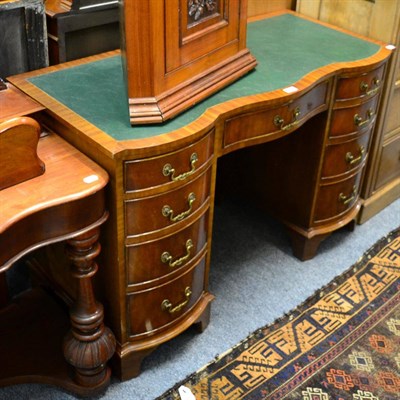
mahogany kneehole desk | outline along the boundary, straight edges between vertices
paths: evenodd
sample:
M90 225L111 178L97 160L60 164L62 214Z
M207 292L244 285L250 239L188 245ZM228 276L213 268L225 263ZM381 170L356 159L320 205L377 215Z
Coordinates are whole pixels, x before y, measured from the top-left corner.
M102 284L99 294L107 309L108 324L112 327L118 341L114 371L122 380L139 374L141 359L160 345L196 322L202 330L207 324L212 296L208 291L208 277L216 181L217 173L222 183L230 181L248 203L255 202L285 224L292 239L294 254L303 260L313 257L321 240L334 231L354 221L360 208L359 192L379 105L379 98L390 53L383 45L299 16L289 12L258 19L248 24L248 47L259 63L256 70L181 115L162 125L130 127L119 53L110 53L10 78L14 84L46 107L42 120L105 168L111 177L107 205L111 213L104 235L103 267L98 271Z

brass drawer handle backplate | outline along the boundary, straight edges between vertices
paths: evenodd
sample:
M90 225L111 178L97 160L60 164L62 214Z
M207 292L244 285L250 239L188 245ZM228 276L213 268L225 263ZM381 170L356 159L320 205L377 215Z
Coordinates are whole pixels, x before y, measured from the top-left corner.
M195 164L198 160L198 156L197 153L192 153L190 157L190 162L191 170L187 172L181 174L177 176L175 176L175 169L170 165L172 164L165 164L163 168L163 175L166 176L170 176L171 180L174 181L180 181L184 180L195 172L196 168Z
M168 299L164 299L161 304L161 308L163 311L167 311L171 314L173 314L180 311L181 309L187 305L189 301L192 294L190 287L186 287L184 292L185 298L182 302L173 307L172 303Z
M194 248L193 242L191 239L187 239L185 247L186 247L186 255L183 256L173 261L173 258L168 251L164 252L161 255L161 259L162 263L168 263L169 267L173 268L181 265L189 259L191 254L191 250Z
M362 159L364 154L365 154L365 150L364 146L360 146L359 153L359 155L356 159L354 156L351 152L347 152L345 156L345 159L348 164L351 165L359 163Z
M191 213L193 204L196 199L196 197L194 193L193 192L188 195L188 201L189 209L175 216L174 217L174 212L169 205L164 205L162 209L162 215L165 217L169 218L171 222L175 222L183 220L186 217Z
M361 127L369 123L374 115L374 110L371 108L367 110L366 117L363 121L363 119L359 114L355 114L354 117L354 123L357 127Z
M370 89L370 85L366 82L365 81L361 81L360 86L360 91L368 96L375 94L380 88L380 79L376 77L372 79L372 85L374 85L374 88Z
M355 197L357 192L356 187L357 186L353 186L352 193L348 196L347 197L344 193L340 193L339 196L339 201L343 203L345 205L349 204Z
M301 112L299 107L296 107L293 111L293 115L292 120L291 122L285 125L285 121L284 120L280 115L276 115L274 118L274 124L281 130L285 130L283 131L289 130L296 126L299 122L298 117L300 116Z

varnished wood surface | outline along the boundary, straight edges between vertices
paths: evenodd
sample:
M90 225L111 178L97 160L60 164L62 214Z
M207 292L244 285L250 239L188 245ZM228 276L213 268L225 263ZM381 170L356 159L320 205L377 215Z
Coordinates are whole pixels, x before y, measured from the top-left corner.
M105 186L108 180L107 173L75 148L53 133L39 139L38 154L46 166L46 173L30 180L0 191L0 202L2 206L0 212L0 233L4 232L8 227L20 220L43 209L83 198L99 191ZM88 177L88 183L83 179Z
M87 226L91 217L93 223L103 216L104 204L100 196L98 209L90 206L89 198L94 197L104 188L108 181L108 176L106 172L72 146L53 133L39 139L38 154L46 166L46 172L42 175L0 191L0 222L1 252L0 271L4 271L25 253L40 245L45 244L47 240L55 238ZM66 209L71 205L71 217L75 215L75 227L72 226L72 220L63 222L62 216L66 211L61 210L56 212L55 207L65 205ZM87 214L87 218L80 218L73 210L77 202L81 202L82 207L87 206L88 210L82 208L82 212ZM45 228L46 218L49 218L52 212L60 218L57 224L50 225ZM29 223L34 230L28 234L23 234ZM35 223L40 225L41 229L35 229ZM22 235L19 240L14 240L17 235Z
M7 120L11 118L23 115L27 115L44 110L44 107L30 97L23 95L20 90L16 89L12 84L6 82L7 89L0 91L0 122Z
M68 0L64 1L60 0L45 0L46 15L51 16L49 17L54 17L65 14L71 12L72 6L72 1Z
M294 10L295 1L291 0L248 0L248 17L251 17L281 10L286 9L290 10Z
M0 190L9 187L40 175L45 172L45 165L37 155L37 147L41 132L41 128L35 120L25 117L17 117L0 123L0 171L2 171L0 178Z
M105 210L104 189L108 181L108 175L104 170L54 133L47 132L39 141L38 154L44 161L47 168L44 174L0 190L0 271L2 275L22 256L39 247L60 241L67 240L66 255L71 264L71 274L78 282L75 303L70 310L70 325L65 311L37 288L26 292L8 305L1 304L0 315L1 354L5 359L0 368L0 386L31 382L37 382L55 385L81 395L91 395L101 393L108 386L110 379L110 370L107 363L115 351L115 339L113 333L103 324L103 307L94 296L91 278L97 271L98 267L94 259L99 255L101 247L99 243L100 227L107 219L109 213ZM28 118L17 118L20 123Z

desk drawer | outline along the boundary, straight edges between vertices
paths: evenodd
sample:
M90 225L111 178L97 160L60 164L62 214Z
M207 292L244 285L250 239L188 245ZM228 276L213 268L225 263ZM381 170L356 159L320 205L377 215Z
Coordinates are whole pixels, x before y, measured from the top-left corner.
M182 186L175 190L169 191L160 195L129 200L125 201L125 223L127 236L138 235L154 231L171 226L191 216L196 210L200 208L209 196L210 192L210 188L211 168L197 178Z
M208 219L208 211L196 221L188 227L178 232L157 240L135 245L126 246L127 272L128 286L133 286L139 283L150 283L161 277L165 277L179 269L185 268L199 253L204 248L207 239Z
M336 109L333 112L330 133L330 137L341 136L353 133L356 133L366 128L370 128L375 120L378 100L378 96L375 96L368 101L355 107Z
M124 163L124 170L125 188L128 192L162 185L177 181L185 181L209 161L213 153L213 146L214 130L196 143L178 151L157 157L147 159L128 161Z
M225 120L224 146L226 147L234 143L266 135L277 134L282 137L282 133L291 131L306 121L318 112L326 108L328 82L323 82L300 97L276 108L245 114Z
M177 278L162 285L150 289L129 294L127 299L128 309L129 336L143 336L154 333L180 317L193 307L202 294L204 287L205 261L205 257L203 257L198 264Z
M360 167L365 160L367 153L370 135L371 130L353 140L338 144L331 144L326 147L324 157L322 172L322 178L332 177L353 171Z
M335 217L339 216L352 208L358 198L359 188L361 177L361 171L347 179L333 184L321 185L319 192L314 217L314 222L319 223L324 222Z
M380 91L382 84L383 74L384 76L385 65L384 65L367 73L359 75L353 76L343 76L338 79L335 100L347 100L357 98L361 98L369 96L372 96Z

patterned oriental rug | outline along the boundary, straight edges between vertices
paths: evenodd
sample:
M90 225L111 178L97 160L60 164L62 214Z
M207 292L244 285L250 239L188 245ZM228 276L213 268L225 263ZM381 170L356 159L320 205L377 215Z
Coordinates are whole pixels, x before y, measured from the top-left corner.
M165 393L158 400L172 400L181 399L177 389L183 385L193 393L196 400L233 400L237 399L300 400L400 400L400 231L399 227L377 243L361 257L359 261L347 271L311 297L289 314L269 325L258 330L229 351L187 378Z

